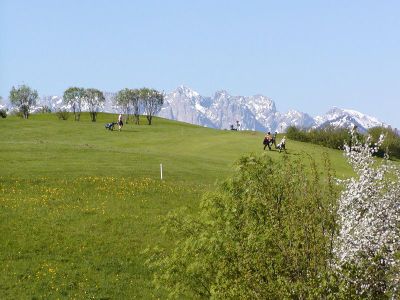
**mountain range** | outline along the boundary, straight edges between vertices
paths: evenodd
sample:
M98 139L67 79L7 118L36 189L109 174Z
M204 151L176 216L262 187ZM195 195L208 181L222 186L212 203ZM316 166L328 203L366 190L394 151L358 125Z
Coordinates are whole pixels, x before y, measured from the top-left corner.
M333 108L324 115L313 118L313 117L306 113L294 110L290 110L285 113L277 111L275 103L272 99L262 95L246 96L236 96L230 95L226 90L218 91L211 97L206 97L185 86L181 86L170 93L166 94L164 105L160 111L159 116L166 118L219 129L228 129L232 128L243 130L249 130L279 132L284 132L290 126L294 126L305 129L312 128L324 128L328 126L348 128L356 125L359 131L364 132L372 127L379 126L387 126L386 124L373 117L364 114L354 110L337 108Z
M376 118L354 110L338 108L332 108L325 115L313 117L304 112L293 110L283 113L278 111L273 100L263 95L245 96L233 96L224 90L218 91L212 96L203 96L189 87L180 86L172 92L165 94L165 101L158 116L165 118L217 129L230 129L280 132L284 132L290 125L305 129L314 128L324 128L330 126L344 128L357 127L359 131L364 132L374 126L389 126ZM32 108L32 112L40 110L43 106L47 106L53 111L63 108L69 108L62 104L62 96L46 96L41 98L37 105ZM106 101L102 109L103 112L118 113L118 108L112 103L115 93L104 92Z

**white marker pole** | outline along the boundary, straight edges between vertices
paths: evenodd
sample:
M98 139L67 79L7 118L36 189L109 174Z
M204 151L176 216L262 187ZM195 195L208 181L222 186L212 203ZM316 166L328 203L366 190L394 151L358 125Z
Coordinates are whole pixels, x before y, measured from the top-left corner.
M163 180L163 171L162 164L160 164L160 170L161 180Z

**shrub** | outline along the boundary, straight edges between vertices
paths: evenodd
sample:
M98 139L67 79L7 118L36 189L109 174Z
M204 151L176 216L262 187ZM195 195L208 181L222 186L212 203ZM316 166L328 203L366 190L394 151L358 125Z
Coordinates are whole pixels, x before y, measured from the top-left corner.
M241 158L237 166L237 172L232 178L221 185L219 191L205 196L202 201L200 215L192 217L185 212L172 213L168 216L164 230L175 239L173 251L155 250L147 263L156 270L155 279L156 285L167 289L172 297L231 299L257 299L261 298L280 299L308 299L330 294L332 290L329 286L328 266L332 258L332 242L336 231L334 207L337 197L337 191L333 181L331 170L327 162L327 175L322 181L313 161L307 166L299 160L291 161L286 157L277 163L265 156L246 156Z
M51 113L51 110L49 106L46 105L42 107L39 111L39 112L43 114L47 113Z
M338 211L340 230L334 249L337 260L336 264L337 272L344 283L345 298L380 299L397 299L400 295L400 206L399 202L400 196L400 169L386 160L378 162L372 157L382 143L383 134L376 145L371 145L368 141L362 145L354 136L351 147L347 145L345 153L349 162L358 176L345 181L345 188L339 200Z
M61 120L67 120L69 118L70 114L71 113L67 110L65 109L61 109L56 112L57 117Z
M2 118L6 118L7 117L7 113L6 109L0 109L0 117Z
M372 137L372 141L376 142L378 141L381 134L383 134L385 137L384 141L381 148L377 151L376 155L380 157L383 157L385 153L389 155L389 157L394 157L400 159L400 136L391 128L379 127L375 127L368 130L368 132Z
M286 136L290 139L299 141L304 142L310 142L310 139L305 131L301 130L298 128L294 126L290 126L287 130Z

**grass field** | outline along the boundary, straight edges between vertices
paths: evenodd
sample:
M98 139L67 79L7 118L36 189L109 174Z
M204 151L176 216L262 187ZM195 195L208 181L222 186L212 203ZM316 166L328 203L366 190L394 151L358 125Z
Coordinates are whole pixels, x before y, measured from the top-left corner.
M12 116L1 120L0 147L0 269L0 299L54 299L58 298L95 299L140 299L163 298L163 294L157 294L151 284L151 275L144 264L144 249L159 244L168 245L171 241L166 240L159 229L164 215L171 210L183 206L189 207L189 212L196 213L201 195L232 174L235 161L243 154L262 153L262 133L225 131L215 130L157 118L150 127L143 118L141 126L126 124L121 132L105 130L104 123L116 120L116 115L100 114L97 123L90 122L88 114L83 114L81 122L59 121L54 114L38 114L25 121ZM288 140L288 157L307 159L309 155L321 163L323 151L328 153L338 177L347 177L352 174L340 151ZM276 151L266 151L273 159L283 155ZM160 181L160 163L163 163L164 181Z

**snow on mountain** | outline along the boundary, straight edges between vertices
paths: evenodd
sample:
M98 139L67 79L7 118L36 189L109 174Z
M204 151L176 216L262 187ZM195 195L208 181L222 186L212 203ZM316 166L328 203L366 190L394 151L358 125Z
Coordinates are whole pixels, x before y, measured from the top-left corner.
M337 108L336 106L330 110L323 116L318 116L315 118L316 122L315 128L324 128L328 126L343 128L352 128L353 126L357 126L358 130L362 132L366 132L370 128L378 126L382 126L387 127L388 125L382 122L375 118L354 110Z
M284 114L277 111L273 100L263 95L247 96L236 96L230 95L226 90L217 91L213 97L205 97L187 87L181 86L174 91L166 95L165 100L165 104L158 116L204 126L222 129L229 129L233 124L235 128L238 121L240 125L238 129L245 130L250 130L278 132L284 131L287 127L293 125L304 128L308 128L314 125L315 121L307 114L293 110Z

